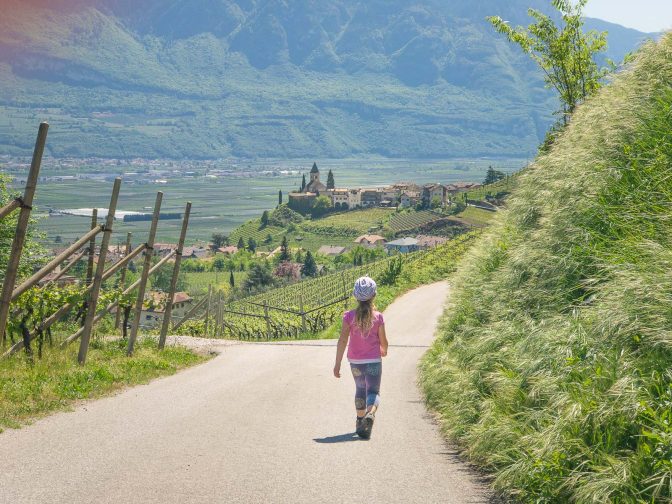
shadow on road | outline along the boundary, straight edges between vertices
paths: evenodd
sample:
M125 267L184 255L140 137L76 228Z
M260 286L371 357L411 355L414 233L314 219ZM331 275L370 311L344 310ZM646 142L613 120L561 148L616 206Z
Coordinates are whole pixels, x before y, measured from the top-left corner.
M312 439L317 443L324 444L329 444L346 442L357 441L362 440L357 434L353 432L354 433L349 433L333 436L321 438L316 438Z

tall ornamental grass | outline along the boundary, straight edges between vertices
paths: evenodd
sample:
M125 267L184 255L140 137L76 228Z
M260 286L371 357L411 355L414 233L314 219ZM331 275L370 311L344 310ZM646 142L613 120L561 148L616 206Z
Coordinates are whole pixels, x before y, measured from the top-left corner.
M495 487L523 502L644 503L672 501L672 33L640 49L634 61L595 97L577 110L567 130L548 153L540 157L519 179L518 186L506 212L471 251L458 272L452 302L443 321L439 338L422 363L422 383L430 405L441 414L444 431L464 447L467 457L493 473Z

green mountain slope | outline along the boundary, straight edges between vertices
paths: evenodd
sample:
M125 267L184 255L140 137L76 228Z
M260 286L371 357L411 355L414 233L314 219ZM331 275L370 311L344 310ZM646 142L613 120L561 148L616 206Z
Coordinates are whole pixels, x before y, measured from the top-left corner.
M528 4L548 11L547 0L484 1L394 0L299 0L291 1L226 0L170 1L90 0L47 2L40 0L8 0L0 20L0 150L12 154L29 153L37 120L46 119L53 123L48 149L56 156L210 158L227 157L341 157L375 155L395 157L528 156L543 137L556 104L534 66L492 30L483 17L497 12L515 23L525 23ZM632 33L624 45L632 45Z
M672 197L672 33L641 50L632 66L620 72L611 84L578 110L569 128L548 155L540 157L521 177L506 210L462 266L440 337L423 363L423 383L430 403L442 413L445 429L465 446L468 456L496 474L496 486L517 496L522 502L669 502L672 497L672 317L670 302L672 298L672 221L669 214Z

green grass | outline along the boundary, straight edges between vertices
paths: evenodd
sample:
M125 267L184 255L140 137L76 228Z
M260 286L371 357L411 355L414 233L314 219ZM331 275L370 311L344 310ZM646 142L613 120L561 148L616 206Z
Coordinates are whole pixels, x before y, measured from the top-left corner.
M496 212L494 212L474 207L468 207L456 216L459 220L470 226L479 227L483 227L492 223L496 216Z
M279 227L271 226L262 227L259 219L253 219L236 228L229 236L231 245L236 245L241 237L246 245L251 237L256 241L260 249L273 249L280 245L285 229ZM274 240L269 244L263 243L269 234Z
M185 272L184 277L187 284L187 290L193 296L199 296L208 292L208 286L212 285L213 289L220 290L226 293L231 289L229 283L230 275L229 271L216 272L212 271L206 272ZM234 279L235 285L242 285L247 275L247 272L234 271Z
M79 400L100 397L124 387L145 383L156 377L173 374L180 369L202 362L206 359L180 347L168 347L160 352L156 348L156 343L151 340L139 340L133 358L126 357L124 344L120 342L93 343L90 349L86 366L77 365L77 349L75 344L64 350L46 348L42 359L37 359L30 363L22 353L0 362L0 428L18 428L31 420L55 411L67 409Z
M441 215L429 210L417 211L410 210L402 213L394 214L389 221L388 225L391 230L396 233L415 229L419 227L442 218Z
M464 261L456 277L451 304L442 323L438 339L423 361L421 379L429 404L440 413L445 432L458 442L472 461L493 473L495 487L520 502L557 503L660 503L672 501L672 277L672 222L670 218L672 147L672 35L665 35L657 45L649 44L637 55L634 63L614 77L612 83L578 109L570 125L551 150L521 174L506 208Z
M484 201L488 197L494 197L499 193L510 193L515 187L516 178L519 172L513 172L506 177L492 184L486 185L474 190L467 191L466 194L467 199L473 200ZM463 194L459 194L458 197L464 197Z
M356 236L367 233L371 229L375 228L379 229L385 224L394 212L392 209L380 208L354 210L330 215L326 217L303 223L302 228L312 233L331 236Z

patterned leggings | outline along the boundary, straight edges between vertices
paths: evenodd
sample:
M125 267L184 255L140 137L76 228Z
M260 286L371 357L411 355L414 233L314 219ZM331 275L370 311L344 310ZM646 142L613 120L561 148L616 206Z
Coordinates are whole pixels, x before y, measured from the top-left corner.
M369 406L378 406L380 402L380 395L379 395L382 372L382 362L377 363L357 364L350 364L356 387L355 404L357 410L362 410Z

